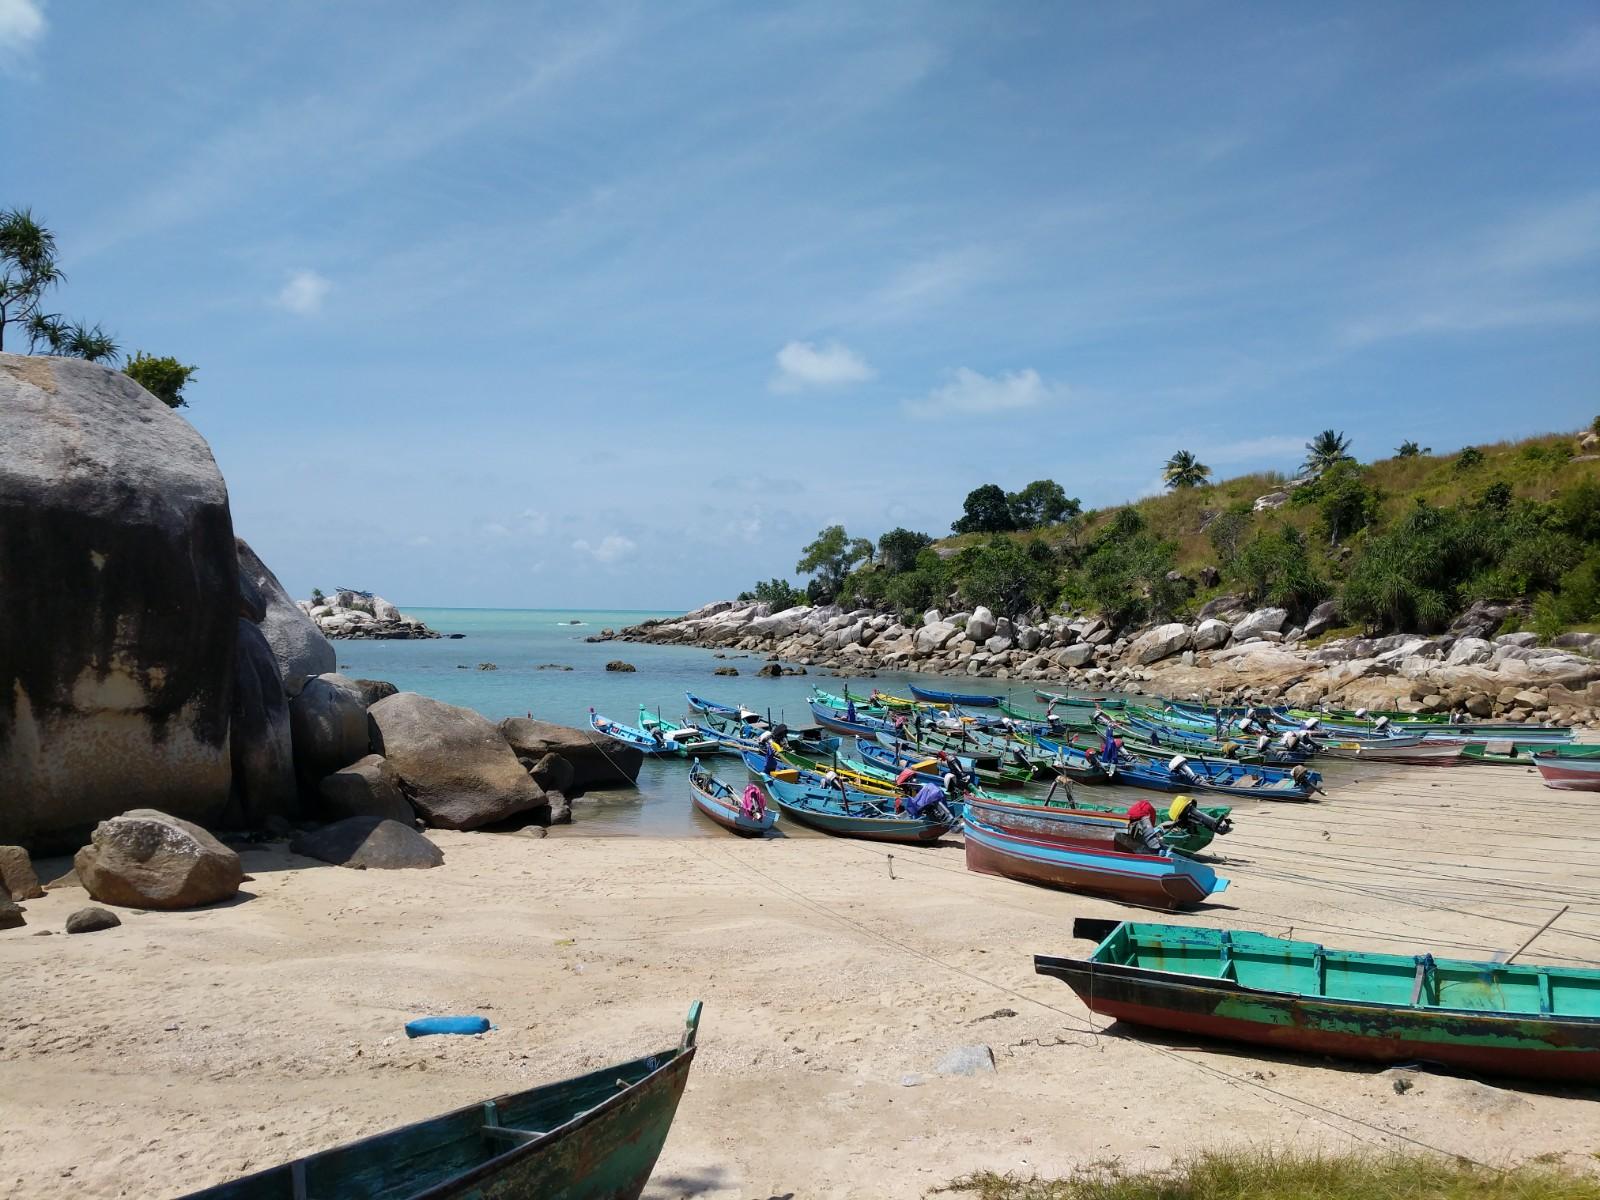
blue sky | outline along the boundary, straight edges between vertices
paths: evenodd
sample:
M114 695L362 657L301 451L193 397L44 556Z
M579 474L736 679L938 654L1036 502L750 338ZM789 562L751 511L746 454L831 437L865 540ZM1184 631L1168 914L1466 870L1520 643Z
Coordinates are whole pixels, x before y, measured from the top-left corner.
M229 480L236 525L294 591L355 584L412 605L689 606L791 569L802 544L827 522L872 537L897 524L942 533L972 486L1052 477L1093 506L1153 491L1167 453L1189 447L1221 475L1296 465L1306 436L1332 425L1370 459L1409 437L1436 448L1585 424L1600 408L1600 14L1592 4L776 4L98 3L91 0L0 0L0 204L29 204L56 230L69 279L57 307L103 321L125 344L199 364L190 411Z

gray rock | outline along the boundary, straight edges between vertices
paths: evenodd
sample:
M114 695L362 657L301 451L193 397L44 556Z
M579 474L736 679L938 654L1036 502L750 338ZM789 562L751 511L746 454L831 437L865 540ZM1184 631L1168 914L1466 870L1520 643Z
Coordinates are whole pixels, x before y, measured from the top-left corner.
M547 825L563 825L572 823L572 808L571 803L561 791L557 790L545 793L549 802L547 820Z
M292 840L289 848L294 853L351 869L425 869L441 865L445 859L439 848L409 825L395 820L366 816L348 818L312 831L301 833Z
M996 634L996 622L990 610L983 606L976 606L968 618L965 627L965 635L968 640L980 646Z
M1529 631L1519 632L1499 635L1493 639L1495 644L1502 646L1508 646L1518 648L1530 648L1537 647L1539 639L1536 633Z
M1282 608L1269 607L1256 610L1232 626L1232 636L1235 641L1241 641L1268 633L1280 633L1288 617L1287 611Z
M1087 641L1074 644L1055 653L1053 658L1057 665L1063 668L1081 668L1092 662L1094 658L1096 647Z
M354 681L340 674L322 674L308 681L290 703L290 719L295 763L302 777L311 783L362 758L372 751L366 706L361 689Z
M1017 643L1019 648L1026 652L1032 652L1038 649L1044 638L1044 634L1040 629L1033 627L1024 627L1017 633Z
M121 925L120 918L108 910L97 906L89 906L78 910L69 915L65 924L65 933L70 934L89 933L117 927Z
M530 776L547 792L557 792L566 793L574 784L576 777L576 769L569 760L556 753L545 753L529 770Z
M1449 665L1458 666L1474 665L1488 662L1493 655L1494 647L1486 640L1474 637L1459 637L1451 648L1446 660Z
M0 930L22 927L26 925L26 920L23 907L11 901L0 898Z
M291 696L297 694L307 678L335 671L337 663L334 649L315 623L290 597L276 577L241 537L236 540L237 568L240 578L250 580L250 585L264 600L265 615L259 623L262 633L273 652L286 693Z
M988 639L983 645L984 652L991 655L1009 651L1013 645L1012 639L1008 636L997 635Z
M605 670L609 672L614 672L631 673L636 671L636 666L621 660L614 660L606 663Z
M291 816L298 812L298 788L295 774L289 703L274 654L258 626L242 618L238 619L235 658L236 675L231 708L230 744L233 773L232 792L239 805L237 816L244 825L258 829L270 815Z
M1591 656L1600 656L1600 634L1576 632L1570 632L1557 635L1553 642L1553 646Z
M0 846L0 900L8 899L18 901L41 897L45 895L26 851L19 846Z
M1335 626L1340 618L1340 608L1337 600L1328 600L1319 604L1313 609L1306 622L1302 636L1306 639L1313 639Z
M230 770L228 726L236 620L241 601L226 488L206 443L184 419L120 372L77 359L0 354L0 576L5 614L0 629L0 839L40 850L78 846L95 822L131 804L159 803L200 820L216 819L227 805Z
M413 806L431 825L453 829L475 829L545 805L544 793L520 765L507 740L494 725L477 713L406 691L378 702L368 711L376 730L374 750L383 754L398 774Z
M364 704L369 707L376 702L389 696L397 694L399 690L396 685L388 681L356 678L351 681L360 693ZM559 669L569 670L572 668L568 667Z
M1192 635L1188 627L1181 623L1169 623L1148 630L1135 639L1129 648L1129 654L1141 665L1155 662L1187 649L1191 645Z
M222 901L236 894L244 876L239 856L197 825L158 811L140 808L102 822L94 829L91 844L79 850L74 859L76 874L93 899L122 906L149 909L182 909Z
M349 765L322 778L317 785L323 813L333 821L356 817L368 817L393 820L408 824L414 821L415 815L400 787L397 774L384 757L371 753Z
M941 649L948 643L960 637L961 631L952 623L940 621L919 628L915 633L915 646L918 651L925 654L936 652Z
M983 1043L955 1047L944 1056L934 1068L938 1074L972 1076L984 1073L993 1073L996 1068L992 1049Z

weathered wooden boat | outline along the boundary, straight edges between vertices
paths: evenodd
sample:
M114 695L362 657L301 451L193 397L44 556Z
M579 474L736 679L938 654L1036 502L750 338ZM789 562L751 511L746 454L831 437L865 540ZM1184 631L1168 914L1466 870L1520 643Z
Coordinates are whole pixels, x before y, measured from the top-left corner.
M647 734L659 733L668 741L673 743L688 755L709 755L721 752L724 748L719 738L708 735L697 726L672 720L657 713L641 704L638 715L638 728Z
M1065 981L1093 1012L1135 1024L1268 1046L1277 1049L1386 1063L1425 1061L1468 1072L1600 1083L1600 970L1437 958L1431 954L1400 955L1347 951L1252 932L1078 919L1073 935L1099 942L1088 959L1035 956L1035 971Z
M645 1188L672 1124L694 1059L701 1006L697 1000L690 1008L684 1032L676 1047L560 1082L502 1096L278 1166L189 1195L182 1200L558 1200L636 1200Z
M936 841L955 829L956 819L914 818L894 810L894 796L868 794L841 783L832 786L814 773L787 766L769 774L762 770L762 758L751 753L744 756L747 768L763 782L768 793L786 816L820 831L836 835L875 841L916 844Z
M1321 790L1321 774L1299 765L1286 768L1177 754L1164 761L1153 756L1126 751L1113 765L1105 763L1092 748L1079 747L1069 742L1040 737L1036 742L1052 757L1051 761L1067 764L1064 771L1077 782L1112 782L1164 792L1198 791L1231 796L1286 801L1306 801ZM1075 772L1086 775L1081 781Z
M1534 768L1533 757L1535 753L1553 749L1546 741L1521 741L1509 739L1492 739L1482 742L1469 742L1462 749L1462 762L1478 764L1514 766L1528 768Z
M1229 882L1195 860L1179 855L1166 856L1129 853L1051 834L1014 832L983 818L978 805L969 805L962 817L967 869L1067 890L1108 896L1131 903L1168 908L1198 903L1226 888Z
M589 719L590 727L602 735L623 745L637 749L646 755L668 757L685 755L683 748L660 733L653 733L603 717L590 707Z
M847 710L837 710L814 699L809 704L814 719L820 726L831 731L870 738L880 731L893 731L891 723L858 712L852 721Z
M1080 805L1070 796L1061 800L1018 797L1002 800L991 798L967 798L965 808L984 822L1011 833L1035 833L1115 848L1117 835L1125 831L1128 823L1127 810L1101 805ZM1216 832L1203 826L1179 827L1170 824L1162 829L1162 841L1172 850L1185 854L1199 853L1212 843ZM1204 810L1221 824L1231 811L1226 805Z
M764 730L764 726L754 726L737 719L713 714L702 714L702 721L694 724L705 736L717 739L725 749L740 751L747 749L757 749L757 739ZM806 754L826 755L839 749L844 741L839 735L826 732L815 726L799 729L788 728L783 737L785 748L797 749Z
M1412 734L1378 738L1345 741L1326 739L1316 739L1320 750L1327 757L1351 759L1368 762L1387 762L1417 765L1453 765L1459 762L1469 743L1463 739L1438 739Z
M909 689L917 700L927 703L973 707L997 707L1001 698L995 695L954 693L925 688L910 683Z
M1299 721L1318 717L1326 724L1356 728L1372 727L1381 719L1386 721L1387 728L1453 737L1488 738L1513 738L1518 740L1567 741L1574 735L1571 726L1555 724L1533 724L1476 720L1452 721L1450 713L1408 713L1396 710L1355 710L1332 708L1324 712L1319 710L1289 709L1282 710L1286 716Z
M688 778L694 807L720 826L742 835L755 836L767 833L777 827L779 812L776 806L767 804L763 793L760 806L753 812L747 811L740 796L732 786L716 778L695 759L692 763Z
M1533 762L1539 771L1546 787L1561 790L1600 791L1600 745L1586 744L1547 749L1534 753Z
M1045 690L1035 690L1034 694L1037 699L1062 705L1084 708L1099 708L1109 711L1120 710L1125 704L1125 700L1098 696L1081 696Z

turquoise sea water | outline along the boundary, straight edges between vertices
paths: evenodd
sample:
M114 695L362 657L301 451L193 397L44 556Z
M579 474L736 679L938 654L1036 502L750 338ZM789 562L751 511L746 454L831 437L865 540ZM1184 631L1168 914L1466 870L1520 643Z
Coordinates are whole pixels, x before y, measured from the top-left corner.
M741 704L797 726L811 724L807 698L814 684L837 694L845 681L819 674L771 679L755 677L764 655L717 657L708 649L615 642L587 643L582 639L607 627L615 629L668 613L600 611L405 608L405 612L442 633L463 633L461 640L335 641L340 670L350 676L388 680L401 688L474 709L495 721L510 715L527 715L574 726L585 727L589 706L611 718L634 724L641 703L681 717L686 690L711 699ZM637 790L610 791L577 806L571 834L729 835L691 810L686 783L687 764L680 760L647 760ZM871 685L905 694L905 682L925 676L880 671ZM717 757L716 770L731 782L743 782L743 766L733 757ZM636 673L607 672L604 665L615 658L635 664ZM1017 683L1009 689L1022 703L1032 697L1029 687ZM716 677L715 667L738 667L740 677ZM1007 689L991 679L972 690L1000 692ZM542 663L570 666L572 670L539 669ZM482 662L496 663L496 671L477 670ZM928 686L961 687L948 680Z

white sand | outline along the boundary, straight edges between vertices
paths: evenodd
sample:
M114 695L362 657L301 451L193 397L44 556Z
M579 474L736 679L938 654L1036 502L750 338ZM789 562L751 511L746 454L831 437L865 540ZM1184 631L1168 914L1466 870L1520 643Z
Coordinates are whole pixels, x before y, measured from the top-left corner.
M1166 1039L1097 1035L1069 988L1032 973L1032 953L1087 951L1069 936L1072 917L1124 914L1116 904L965 872L960 846L895 850L893 881L882 848L839 840L548 838L438 833L447 864L434 871L362 873L310 864L275 850L247 853L247 900L214 910L172 914L122 912L123 927L93 935L37 937L87 901L76 888L27 903L29 927L0 934L0 1194L26 1198L167 1197L456 1106L674 1044L689 1000L705 999L700 1055L649 1196L908 1198L973 1167L1050 1173L1111 1155L1146 1164L1204 1145L1230 1142L1407 1146L1406 1138L1494 1163L1551 1151L1579 1164L1600 1148L1600 1110L1576 1093L1425 1075L1404 1096L1376 1069ZM1531 772L1481 767L1381 769L1336 769L1334 799L1317 806L1246 804L1220 849L1233 889L1192 919L1375 949L1480 955L1511 949L1564 902L1574 907L1525 957L1533 961L1590 962L1600 933L1592 817L1600 798L1546 791ZM485 1012L500 1028L484 1038L404 1039L402 1024L418 1014ZM997 1073L968 1079L933 1074L947 1049L972 1042L993 1047Z

